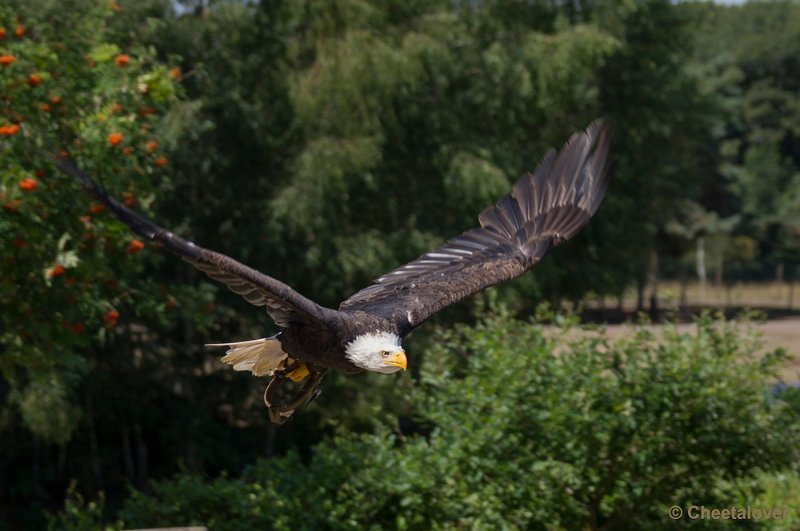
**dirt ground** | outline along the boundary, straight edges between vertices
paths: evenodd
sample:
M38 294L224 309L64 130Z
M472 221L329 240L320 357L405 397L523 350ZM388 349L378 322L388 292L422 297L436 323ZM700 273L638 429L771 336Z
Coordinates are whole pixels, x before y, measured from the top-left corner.
M773 350L782 346L792 357L781 371L781 379L785 382L800 382L800 317L796 316L770 320L762 324L754 325L762 333L766 349ZM618 337L630 331L630 327L625 325L607 325L607 333L610 338ZM693 328L693 324L681 324L678 329L688 331Z

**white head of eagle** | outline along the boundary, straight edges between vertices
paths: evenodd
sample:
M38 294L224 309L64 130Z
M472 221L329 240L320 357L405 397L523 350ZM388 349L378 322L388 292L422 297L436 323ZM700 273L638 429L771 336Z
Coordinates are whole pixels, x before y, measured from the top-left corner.
M401 369L405 370L407 366L407 360L404 349L400 346L401 338L394 333L377 331L359 335L346 345L345 354L350 361L357 366L368 371L377 372L387 374L395 372Z

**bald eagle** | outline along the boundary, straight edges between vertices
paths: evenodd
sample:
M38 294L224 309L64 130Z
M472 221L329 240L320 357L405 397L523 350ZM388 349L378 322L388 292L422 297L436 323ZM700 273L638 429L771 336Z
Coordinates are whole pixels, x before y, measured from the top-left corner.
M599 119L575 134L559 152L549 150L532 173L525 174L514 184L511 192L479 214L480 227L466 231L436 249L384 275L342 302L337 310L321 306L280 281L247 266L223 254L208 250L165 230L108 195L100 185L66 159L53 158L54 162L73 177L135 232L158 243L255 305L264 307L281 331L272 337L213 345L228 348L222 360L240 371L248 371L257 376L272 376L263 396L273 422L282 423L317 394L323 377L329 369L349 374L370 371L387 374L406 369L407 360L401 339L438 311L489 286L519 277L543 258L553 248L576 234L592 217L603 200L610 179L609 162L610 128ZM280 403L275 398L279 386L288 378L301 387L294 397Z

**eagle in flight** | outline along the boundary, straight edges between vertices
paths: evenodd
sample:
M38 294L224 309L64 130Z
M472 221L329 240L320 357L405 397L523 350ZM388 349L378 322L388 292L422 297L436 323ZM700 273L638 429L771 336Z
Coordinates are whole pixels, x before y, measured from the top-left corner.
M221 361L258 376L272 376L263 396L273 422L280 424L317 395L323 377L329 369L349 374L367 371L389 374L408 367L402 339L438 311L485 288L521 276L560 243L574 236L592 217L603 200L610 179L609 150L611 135L609 126L599 120L574 134L558 153L550 148L533 172L523 175L513 186L512 191L479 215L480 227L466 231L436 249L384 275L342 302L337 310L321 306L280 281L247 266L226 255L208 250L165 230L108 195L100 185L66 159L53 158L54 162L77 180L123 222L141 236L160 242L164 247L257 306L263 306L281 331L272 337L212 345L229 348ZM275 393L287 379L301 387L294 397L279 404Z

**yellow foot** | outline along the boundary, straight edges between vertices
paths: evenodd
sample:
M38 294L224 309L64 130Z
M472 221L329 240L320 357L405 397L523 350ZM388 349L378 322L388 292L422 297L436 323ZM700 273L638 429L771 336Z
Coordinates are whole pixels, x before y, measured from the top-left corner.
M307 377L310 373L307 366L305 362L299 361L294 365L292 370L285 375L294 382L299 382Z

